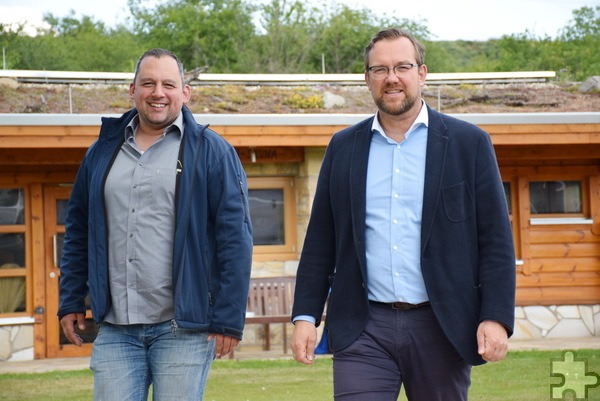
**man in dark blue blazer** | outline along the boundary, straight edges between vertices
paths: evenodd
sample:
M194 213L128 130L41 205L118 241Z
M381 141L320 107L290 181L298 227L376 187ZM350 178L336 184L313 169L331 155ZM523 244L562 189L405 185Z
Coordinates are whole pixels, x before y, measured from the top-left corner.
M292 316L295 324L292 342L294 357L299 363L313 363L318 326L329 293L326 325L333 355L334 395L337 401L396 401L402 384L410 401L467 400L471 366L504 359L513 329L515 300L515 257L506 200L492 144L488 134L475 126L429 109L420 96L425 81L424 48L410 33L396 28L378 32L365 49L365 79L378 109L376 115L334 135L326 151L319 176L310 220L299 264Z

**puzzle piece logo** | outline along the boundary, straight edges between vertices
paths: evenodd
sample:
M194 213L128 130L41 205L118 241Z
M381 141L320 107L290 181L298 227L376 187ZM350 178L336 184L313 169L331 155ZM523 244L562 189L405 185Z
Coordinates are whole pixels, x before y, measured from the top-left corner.
M587 372L587 360L584 358L577 359L573 351L565 351L562 359L552 359L551 377L561 377L561 382L557 384L551 384L551 400L561 400L570 393L575 395L575 400L588 400L588 393L589 389L600 386L600 375L594 372Z

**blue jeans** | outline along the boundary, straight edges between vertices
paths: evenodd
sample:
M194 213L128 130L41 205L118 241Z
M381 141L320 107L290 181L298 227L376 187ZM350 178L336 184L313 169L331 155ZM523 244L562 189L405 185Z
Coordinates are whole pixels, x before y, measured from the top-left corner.
M102 324L94 342L90 366L94 376L94 401L147 401L149 386L153 385L153 401L202 401L204 391L209 370L215 355L215 340L208 342L208 332L178 328L173 320L157 324L145 325L122 325Z

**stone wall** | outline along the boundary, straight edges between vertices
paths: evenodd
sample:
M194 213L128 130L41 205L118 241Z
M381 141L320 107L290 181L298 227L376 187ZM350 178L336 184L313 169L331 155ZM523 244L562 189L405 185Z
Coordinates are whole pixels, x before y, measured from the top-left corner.
M29 324L25 325L0 326L0 361L15 361L32 360L34 359L33 338L33 325Z
M520 306L516 308L515 332L513 338L518 339L534 339L596 336L600 338L600 305L570 305L558 306Z

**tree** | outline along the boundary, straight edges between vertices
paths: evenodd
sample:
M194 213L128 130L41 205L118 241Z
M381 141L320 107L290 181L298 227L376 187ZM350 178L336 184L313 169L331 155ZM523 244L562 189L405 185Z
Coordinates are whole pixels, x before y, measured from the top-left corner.
M322 28L322 16L321 11L315 8L307 9L302 1L274 0L259 7L260 15L260 28L259 33L255 40L253 48L257 57L254 64L253 71L266 73L280 73L317 72L314 67L308 61L316 39Z
M254 26L251 19L252 8L239 0L180 0L172 2L164 2L153 8L144 8L142 0L129 0L128 4L134 19L134 28L148 46L167 48L175 52L189 69L206 66L213 72L245 72L241 62L243 56L254 33Z
M595 8L585 7L573 11L573 18L567 26L563 29L559 39L561 43L561 60L562 64L561 69L570 78L582 81L588 77L594 75L600 75L600 38L600 6L596 6Z
M363 49L376 30L373 17L371 11L365 9L359 10L354 10L345 5L337 8L328 20L323 23L323 27L312 49L312 57L313 67L319 71L321 66L322 54L325 61L325 69L327 73L355 73L364 71L363 54Z

